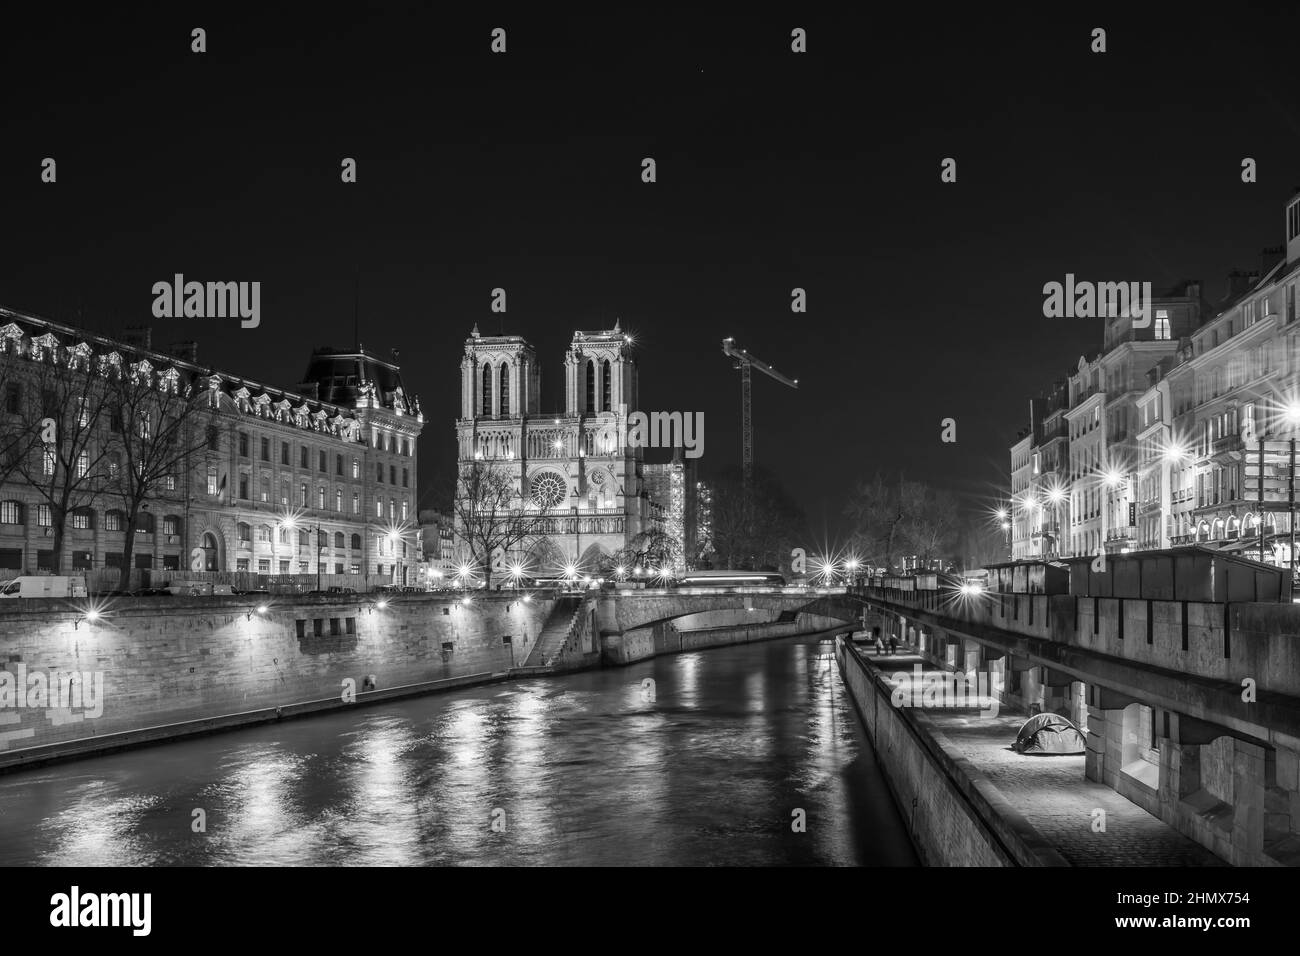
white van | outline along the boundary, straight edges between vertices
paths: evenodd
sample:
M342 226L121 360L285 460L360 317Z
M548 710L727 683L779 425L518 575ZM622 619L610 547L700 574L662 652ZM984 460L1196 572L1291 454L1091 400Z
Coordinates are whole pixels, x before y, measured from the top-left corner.
M87 596L86 579L80 576L43 576L20 576L9 581L0 588L0 599L23 598L74 598Z

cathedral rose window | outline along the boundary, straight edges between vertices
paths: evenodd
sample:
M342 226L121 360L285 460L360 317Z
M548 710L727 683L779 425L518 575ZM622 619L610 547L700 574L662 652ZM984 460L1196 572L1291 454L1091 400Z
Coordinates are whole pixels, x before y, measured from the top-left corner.
M545 472L533 477L531 484L531 496L534 503L540 508L553 508L558 506L563 502L565 495L565 482L560 476L552 472Z

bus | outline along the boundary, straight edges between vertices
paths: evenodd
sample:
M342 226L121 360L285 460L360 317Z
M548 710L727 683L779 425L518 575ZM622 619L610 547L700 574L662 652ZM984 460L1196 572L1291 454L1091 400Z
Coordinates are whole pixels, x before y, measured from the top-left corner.
M773 572L734 570L705 570L688 572L673 581L673 585L680 587L784 587L787 582L781 573Z

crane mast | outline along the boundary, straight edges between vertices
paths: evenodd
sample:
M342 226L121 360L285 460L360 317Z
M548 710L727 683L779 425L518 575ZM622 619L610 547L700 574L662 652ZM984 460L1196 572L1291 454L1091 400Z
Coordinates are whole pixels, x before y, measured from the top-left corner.
M756 368L762 373L791 388L798 389L798 380L786 377L736 344L734 338L728 337L722 341L722 351L735 362L735 367L741 371L742 394L742 475L746 495L748 495L753 469L752 388L752 370Z

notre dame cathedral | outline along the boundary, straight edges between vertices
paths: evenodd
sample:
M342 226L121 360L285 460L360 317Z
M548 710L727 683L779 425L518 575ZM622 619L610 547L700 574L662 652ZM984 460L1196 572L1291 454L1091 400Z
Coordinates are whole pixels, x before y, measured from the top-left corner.
M653 501L647 489L641 448L626 444L628 415L637 410L637 367L630 339L616 324L609 331L575 331L565 357L564 409L546 412L540 407L541 371L534 348L522 337L509 335L482 336L476 326L466 342L461 368L461 409L457 424L459 465L484 460L508 471L516 483L517 507L539 512L538 533L525 541L525 563L531 576L559 575L567 565L589 574L609 567L611 558L645 532L664 530L666 502Z

